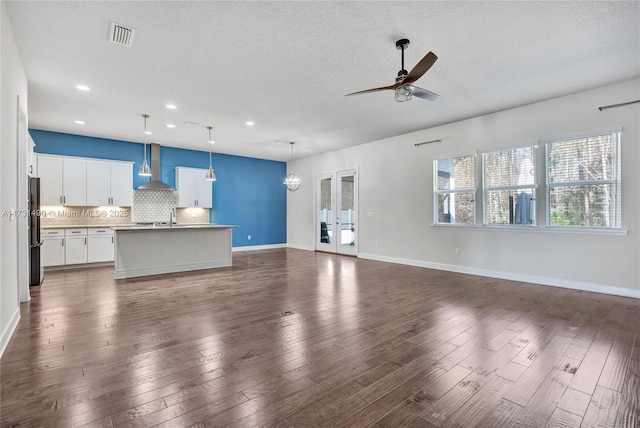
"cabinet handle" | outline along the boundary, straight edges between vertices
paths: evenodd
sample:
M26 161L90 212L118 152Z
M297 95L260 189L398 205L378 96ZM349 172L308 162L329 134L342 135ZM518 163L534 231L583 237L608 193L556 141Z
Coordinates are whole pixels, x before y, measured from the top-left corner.
M63 196L63 203L66 203L66 196Z
M70 233L81 233L81 231L73 231Z
M112 243L113 245L114 241L114 237L111 237Z
M87 243L87 239L85 236L84 241L85 246Z
M59 202L61 203L64 201L62 199L64 198L61 196L59 198Z
M61 242L61 246L64 246L64 240L66 239L62 238Z

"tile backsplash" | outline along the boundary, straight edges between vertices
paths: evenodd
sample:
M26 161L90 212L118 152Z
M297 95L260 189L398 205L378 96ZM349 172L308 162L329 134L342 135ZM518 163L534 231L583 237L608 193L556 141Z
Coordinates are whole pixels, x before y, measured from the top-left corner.
M142 190L135 190L134 192L131 221L135 223L143 223L168 222L172 212L176 207L178 199L178 195L176 191L168 190L151 190L146 189Z
M197 224L210 223L210 209L206 208L192 207L194 208L180 208L176 209L176 223L181 224Z
M95 226L120 225L132 223L130 207L107 206L41 206L41 226L46 227L67 226L71 225L76 226Z
M177 193L173 191L166 191L142 190L143 193L134 192L134 207L104 206L41 206L41 227L92 226L113 226L139 223L168 222L170 211L177 204ZM195 207L191 208L176 208L175 222L179 224L201 224L210 222L210 209Z

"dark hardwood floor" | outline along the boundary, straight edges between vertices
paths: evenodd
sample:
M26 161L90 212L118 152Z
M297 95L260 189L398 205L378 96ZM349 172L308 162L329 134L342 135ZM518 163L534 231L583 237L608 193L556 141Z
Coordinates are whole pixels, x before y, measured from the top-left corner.
M255 426L292 427L640 427L640 300L623 298L290 249L233 253L235 267L115 282L112 267L48 272L44 285L32 289L32 301L22 306L22 320L1 362L1 427L83 426L100 427L251 427Z

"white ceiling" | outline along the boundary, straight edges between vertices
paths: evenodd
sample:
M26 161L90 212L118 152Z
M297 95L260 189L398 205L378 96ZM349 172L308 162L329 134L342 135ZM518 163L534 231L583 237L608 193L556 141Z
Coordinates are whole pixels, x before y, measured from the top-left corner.
M305 157L605 85L640 75L640 2L283 2L115 1L111 2L5 1L29 84L29 120L31 128L142 142L143 113L149 113L150 143L208 151L206 124L214 126L215 152L288 161L291 147L282 141L295 141L294 158ZM396 103L392 91L345 97L346 93L392 84L400 65L400 52L394 47L395 40L406 37L412 41L405 58L408 71L430 50L440 58L416 84L442 96L433 102L415 98L408 103ZM132 27L136 31L131 49L108 42L111 21ZM80 92L74 87L81 83L91 87L91 92ZM179 107L174 112L164 108L169 101ZM256 126L247 128L245 121L254 120ZM178 125L175 129L166 128L166 122ZM86 125L75 125L77 118L85 121Z

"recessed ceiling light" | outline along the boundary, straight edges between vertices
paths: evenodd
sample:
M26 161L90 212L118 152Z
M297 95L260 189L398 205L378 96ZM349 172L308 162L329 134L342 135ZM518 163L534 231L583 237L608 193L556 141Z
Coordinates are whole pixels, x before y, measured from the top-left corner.
M177 109L177 106L172 104L167 104L166 107L168 109L173 110Z
M246 124L244 125L249 126L253 126L256 124L252 121L248 121L244 123Z
M215 144L215 142L216 141L212 140L207 141L210 143L208 144Z
M173 124L166 124L166 127L169 128L174 128L177 126Z
M85 123L84 121L80 120L75 120L75 123L80 125L84 125Z
M75 87L79 90L84 91L90 91L90 88L88 86L84 85L78 85Z
M152 132L150 131L144 131L144 134L151 135L152 135Z

